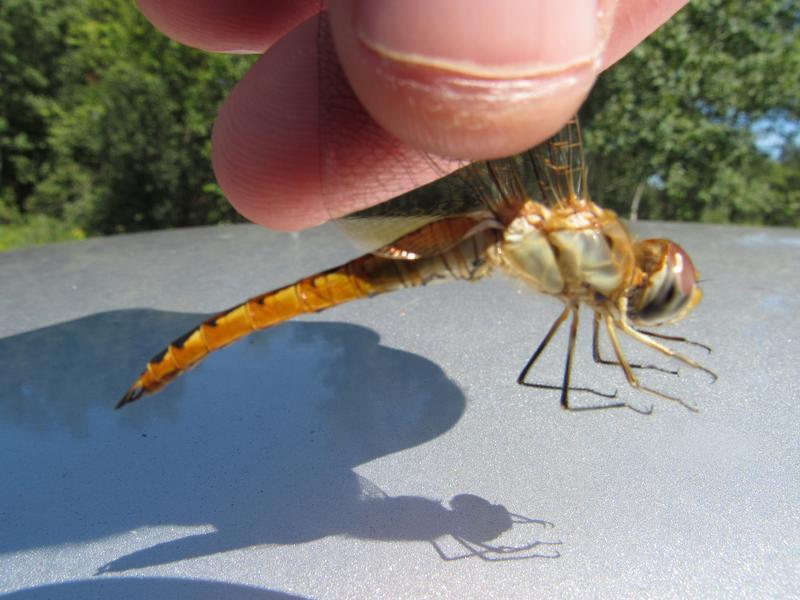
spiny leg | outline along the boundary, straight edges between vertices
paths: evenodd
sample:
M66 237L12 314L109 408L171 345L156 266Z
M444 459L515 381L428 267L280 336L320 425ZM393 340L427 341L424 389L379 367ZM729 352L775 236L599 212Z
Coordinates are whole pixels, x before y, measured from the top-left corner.
M691 345L702 348L710 354L712 353L712 348L706 345L686 338L681 336L673 336L647 330L638 329L634 329L642 334L652 337Z
M570 328L567 354L562 387L561 404L564 409L576 411L590 410L620 407L626 406L626 403L619 403L582 407L574 407L570 406L568 396L570 388L570 380L579 320L579 311L577 307L573 307L572 312L573 316ZM612 397L616 397L616 393Z
M518 376L517 383L528 387L532 387L540 389L559 390L563 392L563 387L554 385L534 383L529 383L525 381L526 378L534 364L566 319L571 309L568 306L559 316L543 339ZM616 398L616 391L612 394L607 394L590 388L582 387L573 387L572 391L588 392L602 397L611 399Z
M569 342L567 345L567 359L564 368L564 380L561 384L561 408L569 409L569 379L572 374L572 357L575 356L575 339L578 335L578 311L572 308L572 323L569 324Z
M661 398L679 403L688 409L694 412L698 412L697 408L676 397L671 396L644 386L638 380L625 358L618 338L616 334L615 325L612 317L609 315L604 317L607 331L619 363L623 370L630 385L636 389L649 393ZM652 405L647 413L652 412Z
M618 324L622 331L634 339L672 358L674 358L694 368L707 373L712 377L712 382L717 380L718 376L711 370L701 365L692 359L665 346L652 339L647 335L633 328L622 319Z
M593 326L593 340L592 344L593 360L599 364L620 366L619 362L603 358L600 353L599 336L599 330L601 315L595 312ZM629 363L629 366L634 369L646 369L655 370L673 375L678 375L678 371L669 369L652 364L644 365L636 363Z
M552 324L550 329L542 340L537 348L519 374L516 382L521 385L526 385L524 381L534 364L568 316L570 311L570 307L567 307Z
M568 395L575 344L579 319L578 309L572 308L572 319L570 329L567 354L565 364L564 375L562 385L561 404L563 409L569 409Z
M627 406L623 403L584 407L569 407L568 395L570 390L591 393L611 400L617 397L616 391L612 394L607 394L587 387L569 387L572 362L578 325L578 307L568 306L559 316L553 324L517 378L517 384L540 389L561 390L561 403L564 408L575 411L618 407ZM568 316L571 311L573 315L573 320L571 324L567 357L562 386L525 382L526 378L534 364Z

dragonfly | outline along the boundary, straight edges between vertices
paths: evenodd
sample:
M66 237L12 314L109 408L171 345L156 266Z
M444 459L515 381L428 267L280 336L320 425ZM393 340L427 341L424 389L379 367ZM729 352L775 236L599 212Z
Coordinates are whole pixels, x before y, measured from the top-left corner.
M636 240L613 211L600 207L589 198L586 183L587 170L579 121L576 116L548 141L513 157L469 164L439 181L342 219L342 226L357 239L373 239L371 251L348 262L249 299L202 322L157 353L118 403L117 408L157 391L212 353L255 331L273 327L299 315L318 312L350 301L447 280L475 281L498 271L520 280L532 290L558 298L564 306L516 380L520 384L561 391L561 407L571 410L625 406L645 413L629 402L617 402L582 408L570 402L571 389L570 384L581 306L588 307L594 314L593 355L596 362L618 365L634 389L697 410L693 404L643 385L635 370L659 367L628 362L619 340L621 334L716 379L714 372L663 343L669 341L705 346L678 336L670 336L643 329L673 323L685 317L702 300L698 273L685 249L667 239ZM568 318L571 322L561 387L526 382L534 364ZM604 328L613 349L614 360L601 357L598 338Z

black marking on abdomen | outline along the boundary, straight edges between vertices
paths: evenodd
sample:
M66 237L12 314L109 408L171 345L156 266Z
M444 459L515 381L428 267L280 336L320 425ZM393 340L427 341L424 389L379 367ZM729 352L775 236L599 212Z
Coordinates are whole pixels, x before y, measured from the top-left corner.
M228 315L235 310L239 306L232 308L216 315L205 321L204 323L212 327L218 327L218 320Z
M194 329L182 335L176 339L170 345L178 349L184 348L183 347L188 338L191 337L195 333L196 329Z
M149 362L152 363L157 364L161 362L164 358L169 348L169 347L162 349L158 354L157 354L151 358Z
M197 329L193 329L180 336L172 342L165 348L151 358L149 362L156 364L162 362L170 348L181 349L196 330Z

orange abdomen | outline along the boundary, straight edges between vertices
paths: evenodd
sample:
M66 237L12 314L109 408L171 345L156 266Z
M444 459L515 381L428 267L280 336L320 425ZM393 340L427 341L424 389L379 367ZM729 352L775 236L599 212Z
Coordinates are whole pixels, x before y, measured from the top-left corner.
M252 298L207 320L191 331L177 339L149 361L144 371L119 402L117 408L136 400L145 394L157 391L177 376L191 368L213 351L223 347L254 331L274 326L301 314L316 312L354 300L383 293L405 287L416 287L434 280L455 279L475 279L484 273L485 249L496 242L496 237L482 233L468 239L449 251L417 260L400 260L372 254L362 256L341 266L300 280L295 283Z
M175 340L149 361L144 371L118 404L118 408L137 399L145 394L157 391L177 376L191 368L213 351L223 347L254 331L270 327L304 313L316 312L348 301L378 293L378 286L369 282L368 274L364 272L367 262L374 262L373 257L365 256L340 267L300 280L293 284L252 298L207 320L194 329Z

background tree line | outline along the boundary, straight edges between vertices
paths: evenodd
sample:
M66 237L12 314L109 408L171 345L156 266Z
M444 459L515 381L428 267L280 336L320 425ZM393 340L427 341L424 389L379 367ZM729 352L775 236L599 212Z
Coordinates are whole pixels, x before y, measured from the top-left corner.
M241 220L223 198L210 169L210 128L221 100L255 58L203 53L172 43L148 24L131 3L117 0L2 0L0 7L0 249L46 241L131 231ZM592 194L599 203L638 218L800 225L800 34L800 11L792 0L762 0L740 3L717 0L697 0L601 77L582 113L589 158Z

